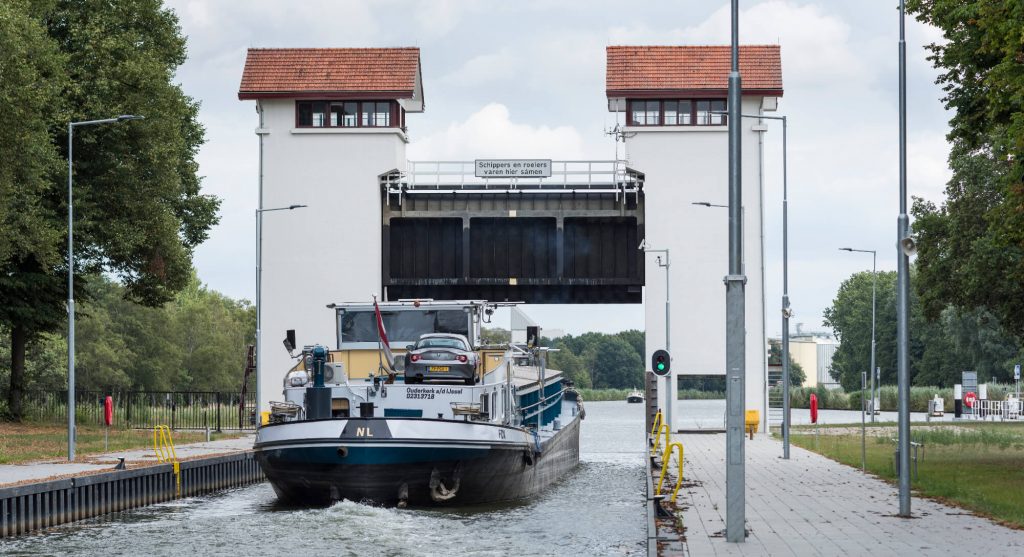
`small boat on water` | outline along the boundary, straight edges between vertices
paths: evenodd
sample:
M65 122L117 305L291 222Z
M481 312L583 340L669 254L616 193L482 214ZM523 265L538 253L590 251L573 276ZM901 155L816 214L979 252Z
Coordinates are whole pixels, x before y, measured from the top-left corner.
M283 402L273 402L265 424L258 429L254 447L255 457L280 499L293 504L321 505L344 499L398 507L483 504L531 497L572 471L579 463L579 427L585 413L579 395L559 371L545 369L543 350L514 346L479 347L481 323L494 307L484 302L415 302L373 304L335 304L338 346L337 350L318 345L303 347L300 362L285 375ZM396 356L397 370L384 366L391 349L378 350L379 328L408 345L406 361ZM438 344L437 338L468 338L476 355L422 348L421 337ZM477 365L473 377L445 378L460 362ZM411 361L429 362L428 367L410 365Z
M644 402L644 397L643 393L635 389L633 389L627 396L627 403L640 403Z

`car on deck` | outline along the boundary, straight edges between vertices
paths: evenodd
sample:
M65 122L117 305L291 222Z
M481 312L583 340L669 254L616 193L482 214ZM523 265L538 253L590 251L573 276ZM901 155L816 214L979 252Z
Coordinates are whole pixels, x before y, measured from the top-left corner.
M478 379L479 357L473 350L467 337L457 334L432 333L422 335L415 345L408 345L405 357L404 377L407 384L421 383L425 380L430 381L457 382L473 385Z

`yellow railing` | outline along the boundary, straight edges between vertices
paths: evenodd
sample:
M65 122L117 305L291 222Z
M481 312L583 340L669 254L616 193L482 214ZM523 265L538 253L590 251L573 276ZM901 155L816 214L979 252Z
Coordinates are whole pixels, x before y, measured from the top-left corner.
M676 483L670 501L674 503L681 485L683 477L683 470L684 450L681 443L676 442L666 446L667 450L665 458L662 464L662 469L656 491L656 495L660 495L663 483L671 460L672 454L676 452L675 449L678 448L678 474Z
M662 422L662 414L660 410L656 414L650 434L653 437L658 430Z
M667 450L671 442L668 424L662 423L659 427L654 439L654 444L651 451L651 456L656 455L659 449L662 432L664 432L665 446Z
M170 428L165 425L157 425L153 431L153 446L159 463L171 463L176 481L176 496L180 498L181 494L180 463L177 457Z

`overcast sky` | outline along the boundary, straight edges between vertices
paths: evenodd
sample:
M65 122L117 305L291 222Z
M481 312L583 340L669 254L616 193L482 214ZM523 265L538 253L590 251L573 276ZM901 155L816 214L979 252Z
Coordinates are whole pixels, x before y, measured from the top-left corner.
M420 46L427 111L409 116L409 160L470 159L478 157L539 157L556 159L613 159L616 146L603 132L615 122L607 110L604 88L605 46L627 44L727 44L729 40L729 2L705 0L642 2L559 1L476 2L447 0L409 1L242 1L169 0L188 39L189 58L177 74L185 92L203 103L200 114L208 138L198 157L205 192L222 197L221 221L194 256L199 275L210 287L233 297L254 299L257 150L255 103L236 99L247 47L327 47ZM822 312L832 301L840 282L854 272L871 268L870 254L852 254L836 249L845 246L878 250L879 270L896 269L895 231L898 208L897 62L898 16L895 0L746 1L741 2L740 42L781 45L785 94L777 113L789 116L790 297L796 314L792 323L805 323L805 329L822 329ZM947 119L924 45L941 39L938 31L910 21L908 25L908 169L910 194L940 201L947 177ZM766 136L766 287L769 335L780 335L781 259L781 131L774 127ZM642 306L529 306L526 311L543 326L572 332L644 329Z

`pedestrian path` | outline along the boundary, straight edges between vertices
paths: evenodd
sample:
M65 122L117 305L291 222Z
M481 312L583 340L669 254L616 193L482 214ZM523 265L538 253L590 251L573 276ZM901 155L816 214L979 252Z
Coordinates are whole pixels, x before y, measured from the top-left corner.
M27 463L0 465L0 487L14 484L41 481L111 471L119 462L119 458L124 458L127 468L133 468L158 464L153 448L122 451L96 455L79 456L74 463L58 459ZM205 442L177 445L176 453L179 460L188 460L196 457L233 454L249 450L253 447L254 436L250 434L236 438Z
M760 435L746 442L746 516L748 535L746 543L734 544L725 542L725 455L726 439L724 434L685 434L673 439L682 442L685 448L684 486L680 492L686 552L691 555L869 555L873 556L948 555L966 552L976 555L1024 555L1024 531L1007 528L963 510L916 497L912 501L913 519L898 518L898 496L896 487L875 477L795 446L791 446L791 459L783 461L781 441Z

